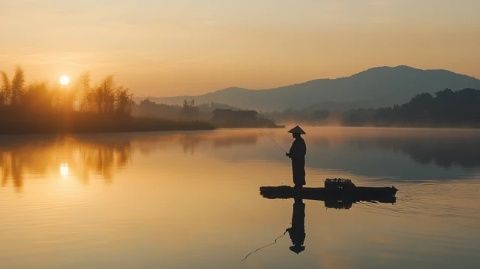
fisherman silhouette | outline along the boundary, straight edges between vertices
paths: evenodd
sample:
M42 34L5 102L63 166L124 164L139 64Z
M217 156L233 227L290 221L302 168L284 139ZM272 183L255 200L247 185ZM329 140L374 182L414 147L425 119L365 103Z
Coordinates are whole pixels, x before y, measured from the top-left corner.
M293 179L295 188L302 188L306 184L305 177L305 170L304 168L305 164L306 146L305 142L301 136L302 134L306 134L298 125L297 126L288 131L295 139L289 151L286 155L292 160L292 167Z
M304 223L305 215L305 205L302 199L295 198L293 206L292 219L292 226L286 230L289 234L292 244L289 248L292 252L299 253L305 250L305 247L303 246L304 242L306 236Z

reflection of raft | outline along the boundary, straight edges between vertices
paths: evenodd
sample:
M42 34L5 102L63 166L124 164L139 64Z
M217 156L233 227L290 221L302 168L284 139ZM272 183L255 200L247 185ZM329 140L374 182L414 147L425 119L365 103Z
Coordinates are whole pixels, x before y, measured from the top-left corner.
M386 203L394 203L396 200L395 195L398 190L394 187L358 187L349 180L347 179L325 179L325 188L310 188L306 187L299 189L288 186L268 186L260 187L260 192L263 197L271 199L286 199L290 198L303 199L318 200L325 201L326 207L341 208L350 208L352 204L360 201L364 201Z

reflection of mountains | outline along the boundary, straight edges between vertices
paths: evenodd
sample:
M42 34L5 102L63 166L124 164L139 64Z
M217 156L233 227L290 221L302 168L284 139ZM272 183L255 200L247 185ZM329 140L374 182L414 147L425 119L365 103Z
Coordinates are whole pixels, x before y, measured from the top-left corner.
M85 136L81 136L78 138L46 136L40 136L2 137L0 141L0 159L1 185L4 186L11 180L16 190L21 191L22 187L24 183L24 179L27 174L67 176L74 175L87 184L91 175L99 175L108 182L112 180L113 176L115 170L126 165L130 157L131 149L129 140L116 137L98 135L93 137Z

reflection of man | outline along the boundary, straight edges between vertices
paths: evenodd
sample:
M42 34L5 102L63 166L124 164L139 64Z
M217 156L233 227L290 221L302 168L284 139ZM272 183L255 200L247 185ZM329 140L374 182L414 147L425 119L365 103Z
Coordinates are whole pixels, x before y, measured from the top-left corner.
M306 184L305 179L305 170L304 168L305 164L306 146L305 142L301 136L301 135L306 133L298 126L296 126L289 131L295 139L289 151L286 155L292 160L292 166L293 178L294 184L296 188L300 188Z
M303 246L306 234L304 225L305 213L305 205L301 199L296 198L293 205L292 222L292 226L286 230L289 234L292 244L293 245L288 248L292 251L298 254L306 248Z

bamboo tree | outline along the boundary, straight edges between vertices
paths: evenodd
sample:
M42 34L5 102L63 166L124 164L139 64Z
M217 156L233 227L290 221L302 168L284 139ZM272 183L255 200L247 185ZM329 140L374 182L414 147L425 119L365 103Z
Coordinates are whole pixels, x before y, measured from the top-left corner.
M81 99L80 102L80 110L83 111L88 111L88 100L91 89L90 84L90 75L87 73L83 73L80 77L77 82L76 88L79 93Z
M0 88L0 106L5 106L9 104L10 100L11 89L10 82L8 76L4 71L0 72L2 79L2 85Z
M25 81L24 74L23 70L19 67L17 67L15 71L15 73L11 83L11 104L14 106L20 104L22 96L24 93L24 85Z
M130 93L128 89L120 87L116 90L115 99L115 106L116 112L118 115L129 116L131 113L133 104L134 104L133 98L133 94Z
M114 112L115 96L115 91L114 84L112 76L108 76L87 95L87 99L88 107L94 112L105 114L109 114Z
M53 109L52 102L53 96L46 82L42 82L40 83L36 83L28 85L25 89L25 91L22 97L22 110L29 110L37 113L40 112L50 111Z

